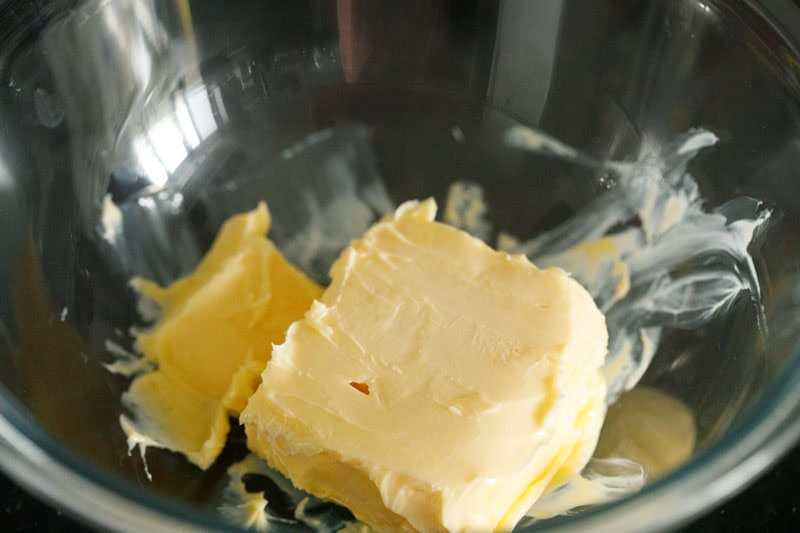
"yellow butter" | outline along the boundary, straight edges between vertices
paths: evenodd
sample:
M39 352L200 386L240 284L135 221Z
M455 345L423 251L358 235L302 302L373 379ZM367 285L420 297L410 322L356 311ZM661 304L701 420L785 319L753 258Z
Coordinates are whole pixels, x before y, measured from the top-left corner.
M241 415L250 447L304 490L347 506L359 519L380 530L510 530L541 494L576 476L592 455L605 412L605 383L600 370L606 352L607 336L604 318L587 292L560 268L539 270L524 257L497 252L460 230L436 222L434 201L404 203L394 215L378 223L342 253L331 270L332 284L304 316L290 327L285 342L275 348L258 389Z
M212 247L194 272L164 289L151 281L135 279L132 285L144 296L159 305L162 314L154 327L138 336L136 346L146 361L154 363L156 370L137 377L122 399L134 416L130 418L123 415L121 422L131 442L144 442L182 453L200 468L207 468L222 450L229 428L228 416L237 416L259 382L259 376L270 356L273 344L282 342L289 324L301 317L323 290L286 261L272 242L265 238L270 224L269 213L263 201L254 211L233 217L223 226Z
M651 480L661 477L689 460L695 448L697 431L694 416L690 408L680 399L653 388L645 386L638 386L624 394L609 409L597 447L595 456L603 458L623 458L641 465L647 478Z

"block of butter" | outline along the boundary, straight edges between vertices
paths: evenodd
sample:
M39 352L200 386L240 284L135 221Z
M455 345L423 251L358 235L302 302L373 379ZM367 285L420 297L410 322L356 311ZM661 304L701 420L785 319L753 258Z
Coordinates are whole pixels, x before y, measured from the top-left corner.
M559 268L538 269L524 257L497 252L462 231L434 221L437 206L430 200L402 204L393 215L377 223L342 253L331 269L332 283L301 320L290 326L284 343L275 347L261 384L241 414L250 448L306 491L348 507L357 518L379 530L462 531L510 530L540 495L578 474L594 450L605 412L605 383L600 371L608 340L604 318L585 289Z
M137 377L122 398L133 417L121 416L121 424L131 444L158 446L182 453L200 468L207 468L222 450L229 430L229 417L238 415L259 383L259 376L270 356L273 343L282 343L288 326L301 317L323 290L285 260L273 243L265 237L270 225L269 213L263 201L254 211L232 217L221 229L210 250L193 273L164 288L152 282L136 278L132 283L141 294L158 305L162 311L154 327L138 336L136 348L156 369Z

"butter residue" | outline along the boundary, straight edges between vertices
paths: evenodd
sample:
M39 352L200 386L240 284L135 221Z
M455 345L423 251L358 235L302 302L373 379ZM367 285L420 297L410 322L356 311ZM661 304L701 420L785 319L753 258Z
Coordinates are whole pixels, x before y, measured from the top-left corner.
M122 213L118 207L114 203L110 194L105 194L103 202L103 206L101 214L101 227L100 231L103 238L112 243L116 241L121 231L122 225Z
M675 397L653 388L640 385L623 394L608 410L594 455L580 475L572 478L567 483L547 494L533 505L526 515L538 519L545 519L571 512L577 508L604 503L638 491L646 482L659 478L688 461L694 450L696 442L696 422L693 414L686 404Z
M443 217L446 223L463 230L485 242L488 241L492 228L486 217L488 209L484 199L483 189L478 184L462 181L457 181L449 185Z
M137 374L154 370L155 366L154 362L138 355L125 349L117 343L109 339L105 339L104 345L107 352L114 357L114 361L110 363L104 363L103 365L109 372L127 377L131 377Z
M332 284L306 314L288 330L286 343L275 347L259 387L240 417L248 436L248 446L303 489L346 506L358 518L378 529L454 530L509 530L543 493L568 481L583 468L596 444L605 409L605 385L600 371L607 337L603 317L586 291L560 268L537 269L526 258L493 251L480 240L434 220L436 205L429 201L405 203L343 252L331 269Z
M623 458L641 465L646 479L652 480L662 476L682 464L690 458L695 447L697 430L694 415L685 403L673 396L653 388L640 385L625 393L609 408L595 453L596 458Z
M600 459L593 457L579 476L575 476L562 485L547 493L531 507L526 516L539 520L551 518L573 512L579 508L608 502L636 492L645 484L645 473L642 465L625 458L614 458Z
M141 365L155 368L136 377L122 400L132 416L122 415L119 420L131 447L157 446L181 453L201 468L207 468L222 450L229 428L228 416L237 416L256 387L260 373L269 359L273 343L281 343L290 323L302 316L321 289L286 261L272 243L265 238L270 222L269 213L263 201L254 211L233 217L225 223L211 248L193 273L164 288L144 279L133 279L132 284L144 297L160 306L161 314L153 328L138 334L134 348L142 354Z
M712 210L705 209L696 183L687 170L687 164L701 150L716 144L718 138L706 130L693 130L636 162L597 161L540 132L517 125L507 132L506 140L509 145L521 149L561 158L572 163L618 176L618 185L595 199L562 225L527 241L519 242L511 251L523 253L540 266L557 265L567 270L588 289L606 316L610 338L606 369L609 403L637 384L655 354L664 327L697 328L724 314L742 294L748 294L757 309L761 328L765 331L758 274L748 249L766 227L772 212L759 201L748 197L735 198Z
M364 524L353 521L349 512L333 504L325 502L293 486L291 481L269 467L265 461L254 454L248 454L240 461L230 466L227 470L229 480L223 492L223 502L219 507L221 514L231 523L241 527L258 531L269 531L273 526L279 530L285 525L306 526L314 530L329 531L355 530ZM274 489L269 494L261 487L268 485ZM269 501L274 497L279 501ZM275 509L282 505L280 511Z
M376 213L385 214L392 211L393 207L381 183L369 183L358 188L354 178L347 173L337 174L330 178L335 180L335 193L323 204L314 195L305 194L302 199L308 213L309 219L302 229L281 245L281 251L305 272L314 272L320 263L329 266L352 239L356 238L363 234L376 219Z
M262 491L248 491L244 480L247 475L263 475L269 472L268 466L261 460L252 454L248 454L244 459L230 466L227 470L229 481L223 495L225 502L219 508L222 515L232 523L248 529L253 529L259 531L267 531L269 524L268 514L266 510L269 503Z

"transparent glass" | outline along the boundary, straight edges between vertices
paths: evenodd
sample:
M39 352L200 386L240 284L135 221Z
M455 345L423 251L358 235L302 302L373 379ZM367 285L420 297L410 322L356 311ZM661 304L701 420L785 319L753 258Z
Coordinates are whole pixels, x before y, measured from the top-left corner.
M466 180L482 185L497 227L529 236L565 220L604 189L575 179L573 168L503 149L502 132L515 123L535 126L598 159L631 160L694 126L715 132L722 142L693 161L691 169L710 208L742 193L764 200L781 214L755 254L764 292L768 334L764 335L747 304L699 330L669 332L643 382L681 398L697 415L699 446L689 463L621 501L537 524L536 528L602 531L658 528L678 524L737 491L780 456L800 435L800 105L799 67L800 9L789 1L550 1L383 2L142 0L29 2L9 0L0 4L0 416L0 464L16 480L97 525L132 530L226 528L211 503L225 481L225 467L237 456L236 441L204 475L173 453L147 452L154 481L147 481L138 455L130 456L118 420L127 380L101 366L113 360L107 341L129 349L128 328L137 321L135 298L126 282L133 273L166 282L192 268L226 216L251 207L260 197L275 198L277 244L304 215L303 199L318 159L296 167L282 163L281 152L325 127L360 124L376 159L358 175L381 176L393 201L432 196L442 200L451 181ZM108 193L126 214L123 244L111 250L103 238L103 200ZM324 281L324 264L311 273Z

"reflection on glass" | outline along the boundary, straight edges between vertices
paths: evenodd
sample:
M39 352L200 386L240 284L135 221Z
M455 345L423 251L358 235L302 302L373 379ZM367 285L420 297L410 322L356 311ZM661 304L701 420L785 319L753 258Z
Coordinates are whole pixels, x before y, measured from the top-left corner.
M219 128L209 98L209 88L201 83L196 83L189 87L176 90L171 97L164 99L156 114L159 118L142 133L136 136L132 142L133 149L138 165L149 182L160 188L168 184L169 178L195 149ZM212 90L219 119L223 124L229 120L219 89L216 85Z

